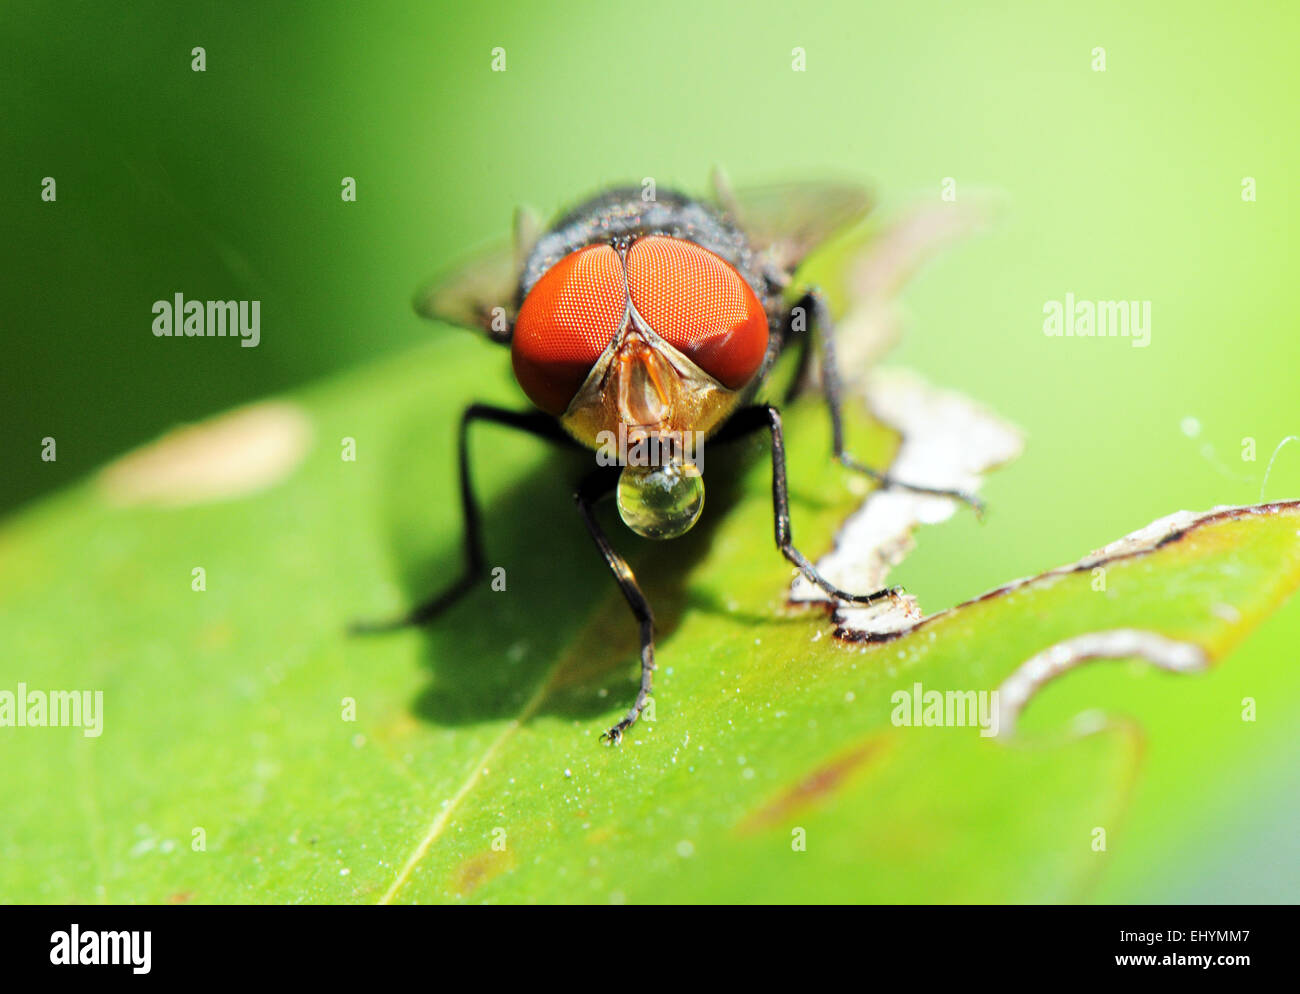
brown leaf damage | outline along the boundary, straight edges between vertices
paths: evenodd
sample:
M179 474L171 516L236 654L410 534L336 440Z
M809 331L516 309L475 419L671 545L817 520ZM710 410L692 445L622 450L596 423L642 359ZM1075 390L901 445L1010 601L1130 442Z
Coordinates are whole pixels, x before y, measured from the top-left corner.
M879 762L889 750L889 740L884 736L873 736L814 769L795 785L784 790L742 821L738 827L740 833L755 832L784 822L798 813L825 802L867 766Z

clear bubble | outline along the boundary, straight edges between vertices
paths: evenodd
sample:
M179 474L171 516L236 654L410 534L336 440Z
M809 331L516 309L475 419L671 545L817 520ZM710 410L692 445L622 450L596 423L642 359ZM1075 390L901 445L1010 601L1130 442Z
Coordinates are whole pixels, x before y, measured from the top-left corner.
M621 473L617 490L617 503L620 515L629 528L643 537L655 539L672 539L686 533L696 523L703 509L704 487L700 473L693 464L672 462L660 467L646 468L627 466Z

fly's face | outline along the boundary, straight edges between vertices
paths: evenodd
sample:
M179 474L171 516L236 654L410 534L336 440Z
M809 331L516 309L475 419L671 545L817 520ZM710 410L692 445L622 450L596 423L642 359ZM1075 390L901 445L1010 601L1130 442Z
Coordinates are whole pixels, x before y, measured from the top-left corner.
M597 451L597 462L622 464L616 494L621 517L632 530L646 537L673 538L689 530L701 514L704 496L698 445L750 403L782 347L789 302L783 299L801 260L833 231L866 214L870 200L857 185L787 184L736 193L718 172L710 203L660 188L656 199L645 200L641 188L618 187L587 200L544 231L530 212L517 212L513 243L469 260L433 281L417 296L416 309L426 316L483 331L493 341L510 347L515 378L534 405L560 425L559 433Z
M527 293L518 313L511 342L513 368L518 382L535 405L558 418L569 434L589 448L652 453L652 459L625 463L618 487L619 512L630 529L649 538L673 538L686 532L698 518L703 505L703 481L692 455L692 441L704 437L729 417L762 366L769 346L768 314L752 286L730 263L695 242L662 234L647 234L587 245L569 253L544 272Z

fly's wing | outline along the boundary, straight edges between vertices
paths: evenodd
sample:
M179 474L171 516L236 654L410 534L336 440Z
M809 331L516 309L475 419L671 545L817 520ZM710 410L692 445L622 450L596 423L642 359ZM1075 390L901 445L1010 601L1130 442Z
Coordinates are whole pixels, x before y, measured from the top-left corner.
M496 246L469 258L432 279L417 292L414 303L417 313L424 317L483 332L494 342L509 343L514 326L516 286L523 262L541 230L534 212L520 209L515 216L513 244Z
M778 184L733 191L723 172L714 170L714 187L718 201L744 232L754 247L764 252L777 269L789 276L809 253L834 233L860 220L868 214L874 203L869 191L860 185L834 182L807 182Z
M486 251L453 267L431 280L418 291L414 302L417 313L424 317L483 332L494 342L504 343L509 341L514 323L514 303L517 275L514 250L508 246Z

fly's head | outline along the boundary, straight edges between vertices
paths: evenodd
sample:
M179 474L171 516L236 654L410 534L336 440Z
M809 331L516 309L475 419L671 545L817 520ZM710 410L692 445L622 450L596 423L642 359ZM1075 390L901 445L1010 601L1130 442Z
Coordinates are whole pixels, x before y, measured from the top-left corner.
M597 451L602 462L622 465L616 499L621 517L634 532L654 539L680 537L697 522L704 503L701 441L731 415L761 367L768 348L768 315L749 283L723 259L689 240L652 235L616 243L586 246L559 261L539 279L521 306L512 342L512 359L516 377L535 404L555 415L574 438Z

